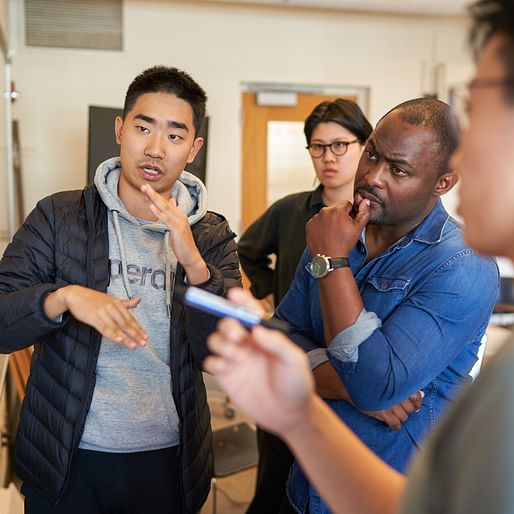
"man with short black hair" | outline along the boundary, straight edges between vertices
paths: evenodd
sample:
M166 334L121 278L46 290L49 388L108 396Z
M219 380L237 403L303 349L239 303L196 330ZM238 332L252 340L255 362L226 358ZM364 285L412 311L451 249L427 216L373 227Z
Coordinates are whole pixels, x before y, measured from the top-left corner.
M123 116L115 119L116 140L120 146L120 157L108 160L98 166L94 184L81 191L60 192L40 201L6 249L0 265L0 351L7 353L35 344L17 440L15 466L23 484L26 514L92 514L106 512L142 514L192 514L199 511L209 492L211 473L211 441L210 418L200 366L207 353L205 338L214 328L216 319L175 302L174 285L188 283L220 295L240 281L234 234L223 217L206 209L206 188L200 180L183 170L193 160L204 142L197 134L205 113L206 93L186 72L158 65L139 74L128 88Z

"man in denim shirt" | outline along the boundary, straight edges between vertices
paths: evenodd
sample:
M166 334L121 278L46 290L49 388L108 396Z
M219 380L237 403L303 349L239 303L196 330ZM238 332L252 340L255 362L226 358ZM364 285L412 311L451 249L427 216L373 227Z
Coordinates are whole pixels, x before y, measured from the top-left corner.
M470 381L469 372L477 358L477 352L491 314L498 288L498 272L494 259L480 256L464 244L459 225L444 210L440 197L455 185L458 176L447 165L457 141L449 124L448 105L436 100L423 98L402 103L381 119L368 141L357 171L353 207L350 203L324 209L306 225L307 250L302 257L290 290L277 309L276 316L291 325L291 338L308 352L319 393L354 432L378 455L394 468L403 472L411 456L440 417L460 387ZM288 496L296 511L317 514L330 512L295 463L289 479ZM375 412L390 408L420 390L424 392L421 410L403 418L399 430L392 430Z

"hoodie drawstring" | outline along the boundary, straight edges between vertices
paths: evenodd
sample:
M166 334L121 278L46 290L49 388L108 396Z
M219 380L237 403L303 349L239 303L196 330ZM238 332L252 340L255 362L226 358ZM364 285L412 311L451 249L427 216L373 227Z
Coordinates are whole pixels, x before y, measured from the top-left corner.
M119 211L113 209L112 211L116 236L120 252L121 268L123 284L127 295L129 299L132 299L133 297L128 277L127 262L124 243L122 238L120 225L119 222Z
M174 286L174 277L172 272L170 252L170 239L169 232L167 229L164 236L165 256L165 271L166 275L165 279L166 289L166 305L168 317L171 318L172 312L172 290Z

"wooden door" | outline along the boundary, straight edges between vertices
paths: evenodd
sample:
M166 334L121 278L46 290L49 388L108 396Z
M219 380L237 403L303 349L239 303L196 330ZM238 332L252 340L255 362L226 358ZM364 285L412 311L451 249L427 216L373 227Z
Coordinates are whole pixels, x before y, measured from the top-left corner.
M303 93L297 93L297 102L295 106L261 106L257 104L257 94L252 92L245 92L242 99L243 109L242 165L242 229L243 231L267 208L267 127L269 121L298 121L303 122L316 105L324 101L332 101L338 97L342 97L356 100L356 96L328 95L322 95Z

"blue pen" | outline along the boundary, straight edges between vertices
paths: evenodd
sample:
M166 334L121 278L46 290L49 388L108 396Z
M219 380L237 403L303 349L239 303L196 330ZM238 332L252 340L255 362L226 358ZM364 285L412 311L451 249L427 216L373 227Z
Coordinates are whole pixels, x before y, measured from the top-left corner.
M258 325L288 333L289 328L288 324L280 320L263 318L256 313L246 308L217 295L191 285L183 290L179 289L176 291L180 296L183 303L191 307L219 317L230 317L235 319L248 328Z

